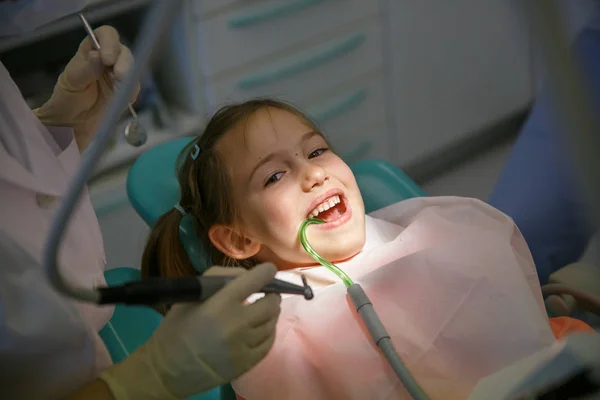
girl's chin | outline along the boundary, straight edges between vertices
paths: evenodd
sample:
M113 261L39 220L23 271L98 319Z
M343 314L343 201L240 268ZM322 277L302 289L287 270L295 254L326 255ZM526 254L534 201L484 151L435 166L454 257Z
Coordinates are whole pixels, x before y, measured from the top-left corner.
M341 263L349 261L355 257L360 253L360 248L359 250L350 252L347 252L343 254L340 254L336 256L330 258L328 259L334 263Z
M307 254L300 243L297 243L296 251L301 252L289 257L279 257L273 252L268 251L271 254L263 254L262 259L271 260L277 267L279 271L301 268L308 268L321 266L320 264ZM317 242L310 244L313 248L320 256L333 263L341 263L349 261L355 257L361 252L364 245L364 240L362 241L357 241L356 246L351 246L351 248L321 248ZM287 255L291 256L292 254Z
M349 261L355 257L359 254L361 249L355 251L333 252L329 252L325 251L321 252L317 249L316 250L322 257L331 262L335 264L337 263L341 263ZM310 266L316 266L321 265L313 260L311 260Z
M309 268L320 267L321 265L310 257L306 257L302 260L297 262L280 261L276 263L277 269L281 271L295 269ZM360 251L358 252L353 252L352 254L338 255L330 255L326 253L319 253L321 256L335 264L345 262L350 260L356 256Z
M336 239L334 238L328 237L327 232L320 231L322 232L314 232L312 237L313 241L311 243L311 236L308 235L309 243L314 250L322 257L334 263L340 263L351 260L353 258L362 251L365 243L365 239L364 236L356 235L343 235ZM303 259L309 259L310 257L300 245L300 249L304 254ZM317 263L310 259L312 264L317 265Z

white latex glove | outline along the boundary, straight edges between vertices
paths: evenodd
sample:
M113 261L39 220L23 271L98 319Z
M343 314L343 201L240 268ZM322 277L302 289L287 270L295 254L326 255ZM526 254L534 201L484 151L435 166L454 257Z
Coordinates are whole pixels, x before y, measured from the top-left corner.
M45 126L55 126L70 127L74 129L74 135L80 150L84 150L90 142L113 92L114 85L124 78L126 74L132 67L134 62L132 53L126 46L120 43L119 34L115 29L109 26L102 26L94 31L101 48L100 52L94 50L91 40L87 37L82 41L75 56L71 59L59 77L51 98L41 107L33 111ZM131 102L135 101L139 92L139 82L132 95Z
M277 294L270 294L250 305L243 304L249 295L257 292L275 277L276 269L272 264L262 264L248 271L236 268L213 267L205 274L220 275L240 275L215 295L200 305L187 304L173 306L148 342L142 346L121 363L102 372L99 378L105 381L116 399L183 399L229 382L246 372L266 356L274 343L276 326L280 311L281 296Z

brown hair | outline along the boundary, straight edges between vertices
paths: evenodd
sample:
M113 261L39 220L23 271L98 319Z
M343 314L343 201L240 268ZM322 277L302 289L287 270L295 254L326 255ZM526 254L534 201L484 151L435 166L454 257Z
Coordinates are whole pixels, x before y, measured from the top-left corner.
M181 196L179 204L193 220L194 229L204 248L210 265L237 266L249 268L256 264L253 259L239 260L228 257L213 246L208 235L210 227L217 224L231 225L239 221L238 210L233 200L230 178L216 150L216 146L226 133L261 109L269 107L281 109L292 113L300 117L314 129L318 131L315 123L303 113L293 106L281 101L270 99L257 99L226 106L218 110L209 121L202 134L196 139L190 142L181 152L177 161L177 172ZM159 218L150 233L143 253L141 270L143 277L161 276L178 277L198 274L179 239L179 228L182 217L181 212L174 208ZM200 152L194 160L190 155L197 145Z

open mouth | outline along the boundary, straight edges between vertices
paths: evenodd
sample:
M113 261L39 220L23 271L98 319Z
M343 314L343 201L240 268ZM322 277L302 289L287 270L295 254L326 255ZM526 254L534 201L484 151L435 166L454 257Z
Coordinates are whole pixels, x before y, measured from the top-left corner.
M331 228L345 223L350 217L350 208L347 200L343 194L337 194L329 197L320 203L310 212L308 214L306 218L317 218L326 222L326 224L318 225L316 226L320 228Z

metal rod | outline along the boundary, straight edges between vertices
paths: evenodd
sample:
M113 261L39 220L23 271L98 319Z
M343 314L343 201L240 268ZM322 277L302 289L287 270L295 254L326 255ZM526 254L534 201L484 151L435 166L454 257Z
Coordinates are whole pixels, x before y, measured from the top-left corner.
M131 103L128 103L128 108L133 118L137 120L137 114Z
M53 286L62 294L87 302L98 303L100 296L97 291L79 286L74 286L65 280L60 273L57 256L64 232L88 179L91 175L110 137L115 133L114 128L120 118L121 110L127 105L129 98L149 61L158 40L168 26L179 2L156 0L149 10L135 44L134 57L136 62L123 81L112 100L108 105L105 116L97 132L96 138L81 161L81 166L69 184L64 198L60 205L52 222L42 256L42 262L43 268Z
M84 25L84 27L90 39L95 50L100 51L101 47L90 25L86 19L83 15L84 14L79 14L79 16Z

